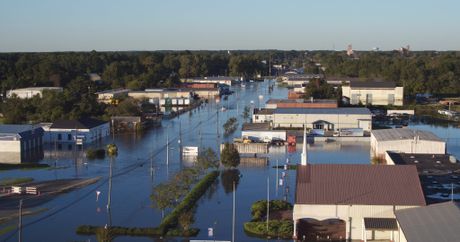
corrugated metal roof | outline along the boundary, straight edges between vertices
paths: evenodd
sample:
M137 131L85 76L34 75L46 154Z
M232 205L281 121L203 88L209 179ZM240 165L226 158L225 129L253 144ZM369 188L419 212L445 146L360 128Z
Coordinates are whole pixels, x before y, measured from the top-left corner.
M265 103L269 104L288 103L337 103L337 100L331 99L313 99L313 101L308 99L307 100L303 99L270 99Z
M395 214L398 221L407 240L411 242L447 242L460 241L460 203L447 202L445 203L436 204L424 207L400 210L396 210Z
M273 112L276 114L346 114L353 115L351 114L364 115L371 115L371 112L366 108L283 108L281 109L277 109Z
M369 165L327 164L310 164L306 166L298 166L297 171L296 194L296 204L334 204L357 205L425 205L425 200L423 194L416 167L411 165L403 166Z
M386 231L391 230L395 231L398 230L398 227L396 219L392 218L364 218L364 221L366 230L384 230Z
M403 128L398 128L396 129L388 129L374 130L370 133L375 137L377 141L400 140L406 140L410 139L413 140L417 136L419 140L423 140L436 141L444 142L444 141L431 132L427 131Z

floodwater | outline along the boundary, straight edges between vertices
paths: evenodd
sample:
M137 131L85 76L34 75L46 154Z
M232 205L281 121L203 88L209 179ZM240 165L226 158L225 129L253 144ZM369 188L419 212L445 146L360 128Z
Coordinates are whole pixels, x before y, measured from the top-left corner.
M209 147L217 151L219 144L241 135L240 129L228 137L223 137L222 124L231 117L237 117L241 128L243 110L245 106L261 107L269 98L287 98L287 89L275 87L272 93L268 92L269 81L261 83L248 83L245 88L237 86L231 88L236 92L227 99L217 103L213 101L171 120L164 120L161 128L152 129L140 135L130 134L116 135L113 142L119 147L119 155L114 159L111 216L112 226L143 227L155 227L160 223L162 213L153 207L149 197L154 186L166 180L181 168L191 164L181 160L179 153L179 137L183 146ZM82 156L82 152L75 152L72 147L62 147L66 150L56 151L51 147L47 148L44 161L57 169L27 170L17 170L1 172L0 177L31 177L37 180L47 180L78 177L85 178L101 176L101 181L93 185L61 195L42 206L49 210L38 214L24 217L22 236L24 241L97 241L95 236L82 236L74 233L79 225L94 225L103 226L109 223L109 216L106 209L108 190L109 157L104 160L87 160ZM296 149L288 151L286 147L270 148L269 158L270 166L239 166L241 176L236 191L236 216L235 241L256 241L256 238L248 237L243 230L243 223L251 219L250 208L253 202L267 198L267 179L270 199L285 199L293 203L295 186L295 171L272 168L277 164L296 163L300 160L301 145L297 145ZM198 203L193 227L201 229L200 233L195 239L231 240L232 222L232 199L231 184L220 178ZM309 163L341 163L370 164L370 147L367 142L340 143L339 142L308 144ZM416 123L415 128L433 131L441 137L449 139L448 151L458 156L460 152L459 143L452 137L459 137L460 131L453 127L437 127ZM160 240L146 237L118 237L114 241L155 241ZM0 240L17 241L17 231L0 236ZM281 179L282 171L286 174L283 186L277 186L277 177ZM91 146L104 146L112 141L112 136L102 143ZM166 145L169 139L169 163L166 162ZM214 230L214 237L208 237L208 230L211 226ZM96 191L101 191L100 197L96 201ZM168 239L168 241L183 241L183 239ZM10 224L1 224L0 228Z

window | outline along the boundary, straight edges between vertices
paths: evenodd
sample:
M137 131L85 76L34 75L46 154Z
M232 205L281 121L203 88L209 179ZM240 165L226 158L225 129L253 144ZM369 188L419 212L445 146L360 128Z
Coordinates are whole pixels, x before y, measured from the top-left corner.
M58 134L58 140L62 140L62 134Z
M393 94L388 94L388 103L389 105L393 105L395 102L395 95Z
M72 136L73 135L69 134L68 133L67 138L69 141L72 140Z
M324 124L322 123L317 123L315 124L314 124L313 128L316 129L324 129Z
M72 145L70 143L68 146L68 150L72 150Z

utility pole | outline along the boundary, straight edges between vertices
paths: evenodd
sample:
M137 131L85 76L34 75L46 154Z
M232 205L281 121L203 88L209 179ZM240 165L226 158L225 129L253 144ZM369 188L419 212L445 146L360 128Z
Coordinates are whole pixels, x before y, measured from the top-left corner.
M278 168L279 170L278 163L278 158L276 161L276 177L275 186L276 184L275 189L276 193L276 197L278 197L278 187L279 179Z
M233 199L232 216L232 242L235 242L235 202L236 192L235 185L235 181L233 181Z
M169 165L169 132L167 128L167 135L166 133L167 137L167 141L166 152L167 150L166 157L166 164Z
M269 199L269 175L267 178L267 210L266 223L267 231L267 235L268 237L269 227L269 206L270 208L269 204L270 200Z
M18 229L18 242L22 242L22 211L23 199L20 199L19 204L19 214L18 218L19 216Z

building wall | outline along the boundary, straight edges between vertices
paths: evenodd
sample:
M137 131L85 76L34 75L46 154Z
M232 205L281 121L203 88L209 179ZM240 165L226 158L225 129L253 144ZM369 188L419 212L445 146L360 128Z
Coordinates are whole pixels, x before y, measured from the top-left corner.
M364 239L364 218L395 218L394 211L402 209L417 207L419 206L402 206L380 205L319 205L299 204L295 204L293 211L293 219L295 224L300 219L307 218L311 218L319 220L332 219L340 219L346 222L346 234L348 238L350 234L351 229L351 239L356 240L360 240ZM406 242L401 232L393 231L393 237L395 242ZM391 236L391 231L384 234L380 233L379 237L387 236Z
M302 103L278 103L276 104L276 108L337 108L339 104L335 103L330 103L312 102L307 102L309 101Z
M336 130L346 128L367 128L363 131L370 131L372 127L360 127L360 120L372 120L371 114L274 114L273 123L273 128L294 127L301 128L305 123L307 128L314 128L313 125L316 121L322 120L333 124L333 129Z
M346 97L350 99L350 104L355 105L360 103L367 105L367 104L372 105L389 105L389 95L392 94L394 95L394 104L392 105L399 106L403 106L403 100L404 96L403 91L403 87L396 87L393 89L387 89L383 88L379 89L376 88L372 89L365 89L361 88L357 89L350 88L350 86L342 86L342 96ZM367 94L372 94L372 103L366 103ZM358 99L352 98L357 95Z
M17 140L0 140L0 163L5 163L16 164L24 162L33 162L43 158L43 136L37 134L38 132L34 134Z
M262 140L265 138L267 138L271 140L274 138L285 140L286 140L286 132L284 131L242 131L242 137L256 137Z
M273 120L273 114L253 114L252 118L252 122L255 123L259 123L272 122Z
M75 134L79 137L84 137L83 144L88 144L96 141L110 135L110 126L109 122L91 129L77 129L79 130L71 129L50 129L47 133L47 138L46 142L55 143L53 142L62 143L75 143ZM61 139L59 139L59 135L61 135ZM68 138L70 134L70 139Z
M436 141L420 140L416 141L411 139L412 140L398 140L380 141L376 140L374 135L371 133L371 154L374 156L384 158L386 151L390 151L406 153L425 154L446 154L446 142Z

